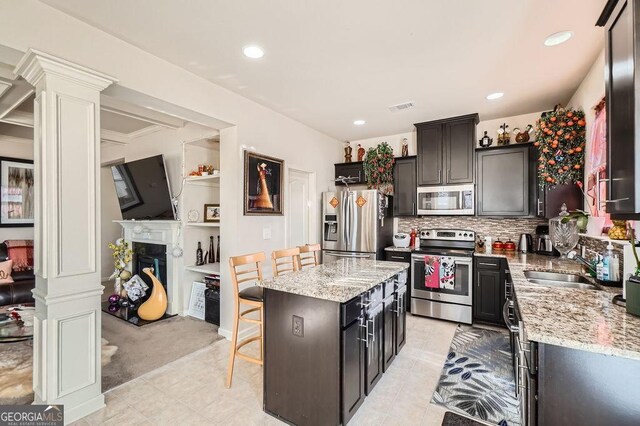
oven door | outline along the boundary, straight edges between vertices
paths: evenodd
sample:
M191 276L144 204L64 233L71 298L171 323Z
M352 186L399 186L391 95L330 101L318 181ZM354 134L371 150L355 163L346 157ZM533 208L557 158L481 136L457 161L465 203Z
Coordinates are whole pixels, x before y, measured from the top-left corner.
M472 282L473 278L472 263L472 257L447 256L431 254L412 254L412 298L418 298L450 303L462 304L472 306ZM430 288L425 286L425 256L437 257L440 261L447 260L452 263L454 280L453 288Z
M475 210L474 185L459 185L457 186L431 187L421 187L417 188L417 215L473 215Z

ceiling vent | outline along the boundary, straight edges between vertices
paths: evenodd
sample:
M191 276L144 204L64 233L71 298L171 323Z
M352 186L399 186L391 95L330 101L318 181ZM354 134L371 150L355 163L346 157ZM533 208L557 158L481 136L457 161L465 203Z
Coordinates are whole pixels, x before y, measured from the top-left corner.
M393 112L400 111L401 111L414 108L415 106L413 102L406 102L408 103L404 103L395 105L389 107L389 110Z

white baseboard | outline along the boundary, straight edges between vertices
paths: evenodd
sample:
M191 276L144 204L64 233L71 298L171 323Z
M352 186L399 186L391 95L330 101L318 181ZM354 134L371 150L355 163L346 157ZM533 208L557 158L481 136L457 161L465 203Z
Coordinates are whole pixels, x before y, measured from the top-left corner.
M95 412L105 407L105 399L103 394L101 394L81 404L70 409L65 408L64 413L64 419L65 425L70 424Z
M258 332L258 325L252 325L242 329L238 334L238 341L248 337L252 336ZM232 330L222 329L224 328L218 328L218 334L222 336L228 340L231 340L232 336Z

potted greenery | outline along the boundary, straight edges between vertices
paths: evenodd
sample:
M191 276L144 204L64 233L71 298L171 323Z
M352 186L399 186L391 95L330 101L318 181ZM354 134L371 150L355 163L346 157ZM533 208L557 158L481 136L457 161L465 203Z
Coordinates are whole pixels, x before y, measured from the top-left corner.
M636 249L635 238L635 229L629 229L629 238L636 263L636 268L635 272L626 282L626 308L627 312L633 315L640 316L640 260Z
M393 154L393 149L389 146L387 142L383 142L375 147L369 148L364 159L363 166L367 184L370 189L377 189L386 195L393 195L393 165L395 161Z

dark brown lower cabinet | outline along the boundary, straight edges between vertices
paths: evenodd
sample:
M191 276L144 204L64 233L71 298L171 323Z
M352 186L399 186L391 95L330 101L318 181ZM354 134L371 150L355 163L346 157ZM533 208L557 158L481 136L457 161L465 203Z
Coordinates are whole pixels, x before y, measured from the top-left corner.
M341 378L343 424L346 424L353 416L364 401L365 397L365 342L364 324L365 318L361 315L355 321L342 331L342 367Z
M389 366L406 340L406 313L402 302L397 303L399 297L403 301L406 289L406 272L401 284L398 276L345 303L340 303L268 289L264 290L265 308L264 365L264 394L263 403L264 411L290 424L305 425L332 425L347 424L382 377L385 367ZM383 286L388 296L383 300Z
M506 266L501 258L483 257L476 256L474 268L475 272L473 291L473 320L498 325L504 325L502 314L502 310L505 300L505 275Z
M411 265L411 251L407 251L385 250L385 260L388 261L403 262ZM411 312L410 306L411 304L410 295L411 287L406 285L404 308L406 312ZM409 265L407 276L411 277L411 268Z
M366 394L369 395L382 376L384 370L383 365L383 345L384 323L384 305L381 303L368 312L366 317L367 327L367 333L369 336L369 341L366 350L365 362L366 374L366 382L365 384Z
M527 368L523 369L525 390L522 395L526 398L521 406L526 425L557 426L572 425L591 426L608 425L625 426L638 425L640 417L640 386L634 385L640 382L640 361L633 359L597 353L547 344L541 344L533 342L527 355Z
M406 342L406 323L407 301L406 296L408 287L405 285L397 289L396 293L397 313L395 344L396 355L398 354Z
M384 300L384 326L383 335L384 339L383 346L383 366L385 372L396 357L396 338L397 308L396 295L394 292Z

